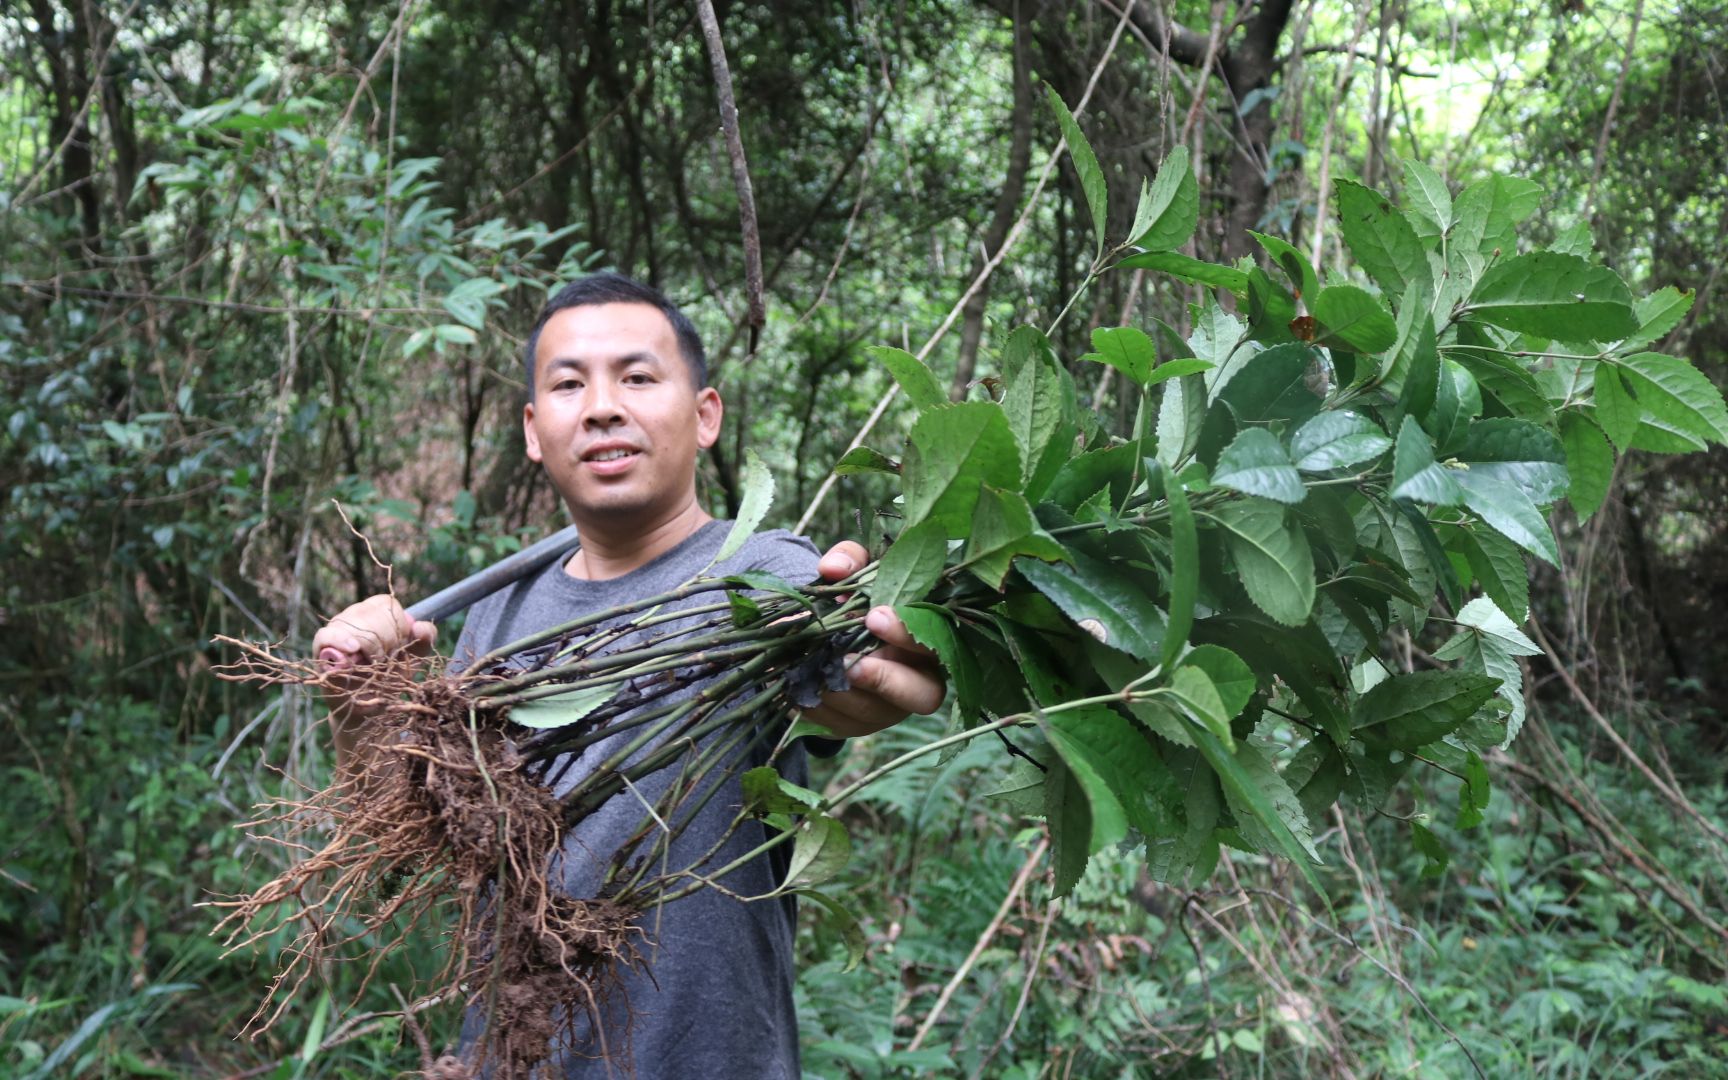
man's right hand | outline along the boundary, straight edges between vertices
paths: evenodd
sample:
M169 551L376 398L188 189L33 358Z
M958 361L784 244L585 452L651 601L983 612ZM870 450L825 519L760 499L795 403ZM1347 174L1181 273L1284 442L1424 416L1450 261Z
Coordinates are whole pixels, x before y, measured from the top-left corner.
M314 654L325 671L340 672L353 669L378 658L404 651L422 655L432 652L437 627L429 621L414 621L394 596L377 594L346 608L315 634L312 642ZM348 698L359 682L340 678L325 682L326 699L329 704L338 768L349 769L358 741L357 728L372 710L360 708Z
M423 655L430 652L436 636L436 626L432 622L413 620L394 596L379 594L368 598L346 608L315 634L312 642L314 653L328 670L342 670L382 656L388 656L404 649Z

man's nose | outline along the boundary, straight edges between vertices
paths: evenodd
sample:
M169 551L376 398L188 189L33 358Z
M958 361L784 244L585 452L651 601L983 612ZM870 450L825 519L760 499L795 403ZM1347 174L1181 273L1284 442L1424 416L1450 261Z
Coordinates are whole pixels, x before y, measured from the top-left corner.
M603 380L598 380L588 388L582 420L585 425L604 428L618 425L624 422L625 418L621 408L616 388Z

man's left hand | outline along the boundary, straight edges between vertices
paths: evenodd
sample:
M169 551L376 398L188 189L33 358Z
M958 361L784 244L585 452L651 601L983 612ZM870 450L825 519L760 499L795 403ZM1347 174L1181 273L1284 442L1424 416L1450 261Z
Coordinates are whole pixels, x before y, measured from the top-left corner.
M836 737L851 738L872 734L902 721L910 714L928 714L940 707L947 687L939 664L931 651L917 643L893 609L884 605L869 611L864 624L883 644L871 654L849 660L848 674L852 688L846 692L825 692L820 706L803 712L804 718L828 728ZM863 545L846 540L829 549L817 567L822 578L833 583L843 580L867 564L869 555Z

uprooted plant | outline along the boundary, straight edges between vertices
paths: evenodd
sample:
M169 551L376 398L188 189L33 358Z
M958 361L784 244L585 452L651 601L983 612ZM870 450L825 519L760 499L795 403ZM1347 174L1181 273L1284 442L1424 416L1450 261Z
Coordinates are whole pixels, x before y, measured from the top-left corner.
M1377 809L1411 769L1436 769L1459 781L1458 828L1474 827L1490 797L1482 753L1511 743L1525 715L1518 658L1536 651L1518 627L1530 606L1524 555L1559 563L1545 509L1566 500L1583 517L1602 502L1617 451L1689 452L1728 438L1722 397L1684 360L1646 351L1683 317L1691 297L1668 288L1640 301L1573 236L1557 249L1513 254L1540 191L1526 181L1494 176L1453 195L1431 171L1407 162L1409 210L1349 181L1334 191L1340 237L1370 285L1319 284L1314 268L1289 243L1257 235L1273 268L1210 265L1176 252L1196 227L1198 192L1184 153L1175 153L1145 190L1127 242L1106 250L1102 175L1065 110L1057 109L1099 223L1093 275L1131 265L1232 294L1241 318L1207 296L1190 310L1191 331L1101 328L1085 361L1112 366L1139 405L1131 429L1117 435L1081 406L1071 373L1037 329L1008 336L988 395L954 405L919 359L894 349L875 350L919 413L899 458L860 447L836 471L883 473L901 489L883 556L846 583L804 586L759 574L707 579L510 644L453 676L398 660L377 669L367 691L385 706L361 772L289 813L320 837L282 877L233 905L228 925L242 942L297 920L277 1000L338 946L377 947L373 931L450 906L458 924L441 982L492 1008L495 1060L518 1072L546 1053L555 1004L589 1006L604 997L613 965L634 961L646 912L725 876L714 849L686 866L666 859L681 822L717 796L770 826L766 847L793 845L783 886L850 918L815 887L845 864L848 842L834 811L867 783L918 756L998 734L1004 808L1047 818L1057 893L1071 889L1093 853L1130 837L1144 844L1149 874L1165 882L1205 879L1223 844L1291 859L1324 903L1316 825L1339 798ZM860 617L873 604L890 604L944 665L953 691L949 732L839 791L819 795L745 763L748 743L787 745L801 730L762 722L842 679L841 658L869 646ZM593 897L564 897L547 882L563 828L665 769L673 775ZM330 675L249 646L240 675L318 684ZM757 463L729 549L762 520L770 482ZM1436 870L1448 856L1422 813L1407 813L1413 845Z

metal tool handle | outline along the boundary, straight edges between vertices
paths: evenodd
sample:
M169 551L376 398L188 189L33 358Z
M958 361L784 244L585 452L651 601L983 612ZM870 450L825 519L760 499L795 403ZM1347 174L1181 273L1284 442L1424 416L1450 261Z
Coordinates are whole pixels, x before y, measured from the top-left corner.
M578 540L577 528L572 525L408 607L405 611L416 621L441 621L471 606L481 599L543 568L574 545ZM319 653L326 664L339 665L346 658L342 651L327 647Z

